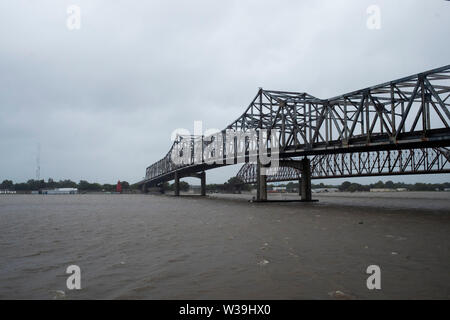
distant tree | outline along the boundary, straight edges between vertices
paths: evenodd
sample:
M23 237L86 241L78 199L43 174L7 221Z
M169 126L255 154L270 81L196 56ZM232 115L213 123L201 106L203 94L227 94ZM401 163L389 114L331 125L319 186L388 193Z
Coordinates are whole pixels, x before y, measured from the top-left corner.
M190 186L189 183L185 182L186 181L181 181L180 184L180 190L185 192L188 191Z
M121 181L122 188L125 190L129 189L130 188L130 184L126 181Z
M343 182L339 187L339 190L342 191L347 191L351 185L351 183L352 182L347 181Z
M371 186L373 186L373 188L384 188L385 186L385 185L381 180L379 181Z
M59 186L57 182L56 182L51 178L49 178L47 183L46 187L50 189L58 188Z
M27 183L17 183L14 185L14 189L17 191L28 191L33 190L29 187L31 186Z
M102 189L103 190L107 192L111 192L115 191L116 185L110 184L103 184Z
M160 186L163 192L165 192L169 191L170 187L170 186L169 182L163 182Z
M92 184L87 181L83 180L81 180L78 185L78 189L82 191L101 191L103 186L98 183L92 183Z
M356 183L352 183L347 190L348 191L352 192L361 191L361 185Z
M0 189L14 190L14 185L13 181L9 180L4 180L0 185Z
M27 181L28 186L29 186L28 190L39 190L47 188L47 185L44 180L35 180L31 179Z
M80 180L80 182L78 184L78 189L81 190L89 190L90 187L90 183L89 182L84 180Z
M141 190L142 186L136 183L132 184L131 184L129 188L132 190Z
M90 189L93 191L101 191L102 189L102 185L98 183L94 183L90 185Z
M58 186L61 188L77 188L78 186L76 182L67 179L65 180L61 180L58 182Z
M395 186L394 187L394 182L392 181L387 181L385 184L385 188L393 189Z
M241 178L237 177L233 177L228 180L227 184L229 188L229 192L230 191L234 193L241 193L244 185L244 181Z

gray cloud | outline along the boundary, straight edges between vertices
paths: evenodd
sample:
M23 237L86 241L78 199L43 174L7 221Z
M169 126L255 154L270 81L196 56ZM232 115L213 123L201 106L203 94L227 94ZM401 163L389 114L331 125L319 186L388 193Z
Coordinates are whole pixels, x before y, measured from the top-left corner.
M4 0L0 7L0 177L21 181L34 177L37 142L41 144L41 172L43 177L81 179L112 182L118 179L137 181L143 176L146 167L166 154L170 146L170 133L177 128L193 129L194 120L202 120L206 128L223 128L242 113L259 87L284 90L305 91L319 97L328 97L447 64L450 50L447 38L450 27L450 3L443 1L345 1L341 0L319 1L122 1L79 0L63 1L28 1ZM381 30L373 31L366 28L366 8L373 3L379 5L381 10ZM81 30L70 31L66 28L67 8L71 3L81 7ZM210 182L222 182L237 171L238 166L208 172ZM446 181L446 175L425 178L430 181ZM392 180L416 181L419 177L399 177Z

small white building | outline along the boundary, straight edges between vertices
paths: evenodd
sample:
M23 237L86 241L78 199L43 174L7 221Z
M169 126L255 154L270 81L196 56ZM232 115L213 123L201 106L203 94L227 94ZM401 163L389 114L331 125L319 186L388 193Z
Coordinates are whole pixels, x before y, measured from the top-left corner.
M272 188L273 192L285 193L287 190L288 189L284 186L275 186Z
M55 188L57 189L47 190L42 190L42 194L54 195L63 194L76 194L78 193L78 189L76 188Z
M4 190L0 190L0 194L16 194L16 191Z

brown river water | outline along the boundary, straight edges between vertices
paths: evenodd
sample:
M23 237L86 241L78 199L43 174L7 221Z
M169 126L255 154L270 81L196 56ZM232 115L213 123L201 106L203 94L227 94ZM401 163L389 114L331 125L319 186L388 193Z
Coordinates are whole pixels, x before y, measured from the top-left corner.
M251 195L216 195L205 198L193 196L117 195L0 195L0 299L334 299L338 298L371 299L417 299L450 299L450 192L406 193L314 194L319 203L250 203ZM381 267L381 290L368 290L366 269L370 264ZM66 269L71 264L81 268L81 290L68 290ZM296 199L295 195L270 195L274 199Z

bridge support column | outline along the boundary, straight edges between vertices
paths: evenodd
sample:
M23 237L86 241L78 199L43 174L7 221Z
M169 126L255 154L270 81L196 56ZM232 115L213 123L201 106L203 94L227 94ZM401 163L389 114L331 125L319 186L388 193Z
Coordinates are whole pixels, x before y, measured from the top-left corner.
M175 175L174 188L175 196L179 196L180 194L180 178L178 172L179 171L175 171Z
M259 161L257 163L257 201L266 201L267 199L267 177L264 173L264 175L261 174L264 169Z
M302 180L303 179L299 178L298 183L298 193L300 197L302 194L302 190L301 183L302 185Z
M148 188L145 182L142 186L142 193L148 193Z
M305 157L305 158L301 160L301 175L300 184L301 200L307 201L311 201L312 200L311 179L311 172L310 161L309 159Z
M200 174L201 184L201 196L206 196L206 172L204 171Z

